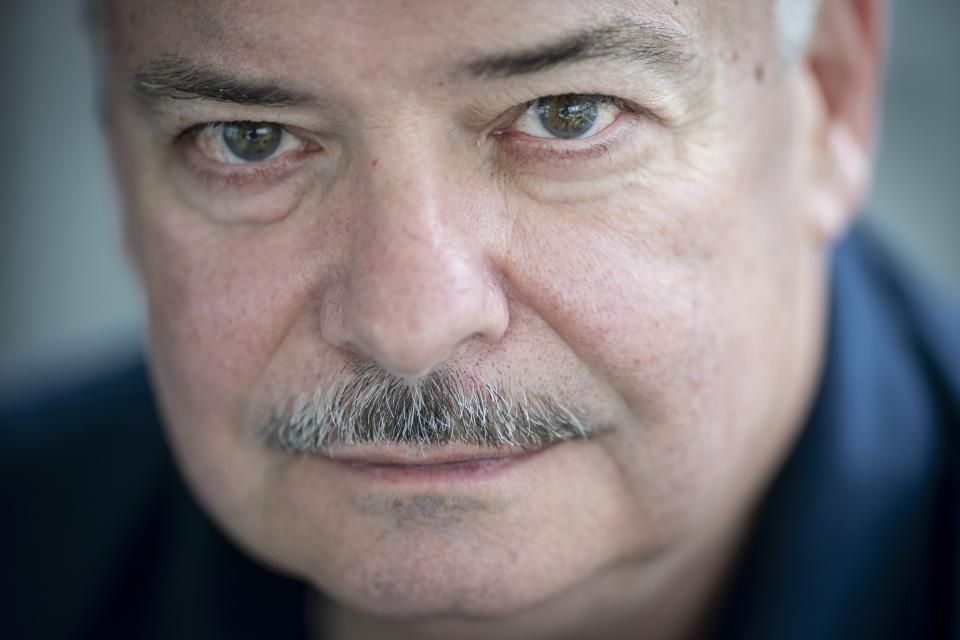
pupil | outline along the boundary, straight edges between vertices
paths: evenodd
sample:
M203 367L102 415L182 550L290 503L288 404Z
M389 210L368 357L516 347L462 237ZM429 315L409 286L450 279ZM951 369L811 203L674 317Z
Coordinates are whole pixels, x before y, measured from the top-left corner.
M588 131L596 121L598 116L598 101L587 96L577 95L564 95L542 98L538 103L538 114L540 122L548 132L560 138L569 139L580 137Z
M279 125L267 123L237 122L224 125L222 134L223 140L230 152L243 161L254 162L262 160L270 156L279 146L281 139L282 129Z

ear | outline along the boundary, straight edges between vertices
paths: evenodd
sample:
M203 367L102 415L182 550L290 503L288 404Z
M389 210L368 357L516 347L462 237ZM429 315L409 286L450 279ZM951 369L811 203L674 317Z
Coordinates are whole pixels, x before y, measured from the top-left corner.
M814 225L816 234L828 244L844 232L864 204L870 188L875 131L878 119L878 98L882 86L883 64L886 45L886 0L822 0L814 32L803 62L815 94L812 134L812 170L815 187Z

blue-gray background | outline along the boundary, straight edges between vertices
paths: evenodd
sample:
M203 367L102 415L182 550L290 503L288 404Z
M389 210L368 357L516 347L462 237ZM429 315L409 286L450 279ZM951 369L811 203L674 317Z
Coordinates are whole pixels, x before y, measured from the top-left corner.
M2 0L0 11L0 72L5 84L0 99L3 151L0 158L0 396L41 380L72 377L80 372L105 367L130 352L140 342L140 298L121 251L117 226L118 210L94 110L93 64L79 21L78 0ZM955 299L960 297L960 58L960 0L902 0L894 4L892 49L884 104L885 112L874 193L869 214L923 267L940 280Z

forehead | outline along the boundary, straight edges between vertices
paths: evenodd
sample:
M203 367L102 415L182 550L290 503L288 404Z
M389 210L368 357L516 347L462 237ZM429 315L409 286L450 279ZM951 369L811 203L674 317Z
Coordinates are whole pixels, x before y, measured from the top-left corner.
M198 56L211 63L235 66L239 60L268 74L300 76L325 73L349 66L352 73L371 78L380 73L391 77L412 72L436 72L455 60L477 58L500 51L512 51L556 40L558 36L635 20L679 37L690 53L704 53L736 40L746 47L749 33L762 33L763 21L770 13L767 0L641 0L625 1L597 0L593 2L534 0L408 0L322 0L113 0L110 17L113 50L131 67L161 54Z

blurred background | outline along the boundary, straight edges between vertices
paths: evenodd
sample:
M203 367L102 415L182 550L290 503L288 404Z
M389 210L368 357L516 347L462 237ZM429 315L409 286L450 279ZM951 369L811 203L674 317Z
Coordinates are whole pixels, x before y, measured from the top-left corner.
M0 396L13 394L42 380L47 383L108 367L131 353L141 341L141 300L120 248L117 206L95 114L93 62L78 18L80 0L1 0L0 7L0 68L6 83L0 114L8 150L0 156L0 359ZM885 113L874 193L868 215L923 269L932 274L955 299L960 299L960 78L960 0L895 0L889 73L884 102Z

